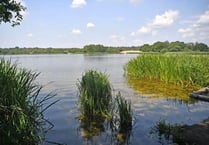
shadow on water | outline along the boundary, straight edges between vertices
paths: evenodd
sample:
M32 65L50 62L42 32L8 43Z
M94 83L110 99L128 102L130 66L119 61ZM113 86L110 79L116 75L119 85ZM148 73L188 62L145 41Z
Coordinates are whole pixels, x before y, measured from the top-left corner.
M133 88L137 93L143 96L153 98L164 98L168 100L171 100L177 103L182 104L193 104L197 102L197 101L189 97L189 93L199 89L199 87L195 86L188 86L178 85L170 83L165 83L160 81L154 80L146 80L127 78L127 82L129 86Z

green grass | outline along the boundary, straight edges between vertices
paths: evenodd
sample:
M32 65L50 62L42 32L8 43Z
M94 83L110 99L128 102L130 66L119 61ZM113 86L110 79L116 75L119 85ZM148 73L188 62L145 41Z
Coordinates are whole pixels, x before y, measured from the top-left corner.
M126 133L128 131L132 130L132 126L133 116L131 106L131 102L126 100L126 99L122 97L120 93L116 96L116 105L118 106L119 120L119 132L122 133Z
M134 59L130 60L126 66L125 67L126 74L131 77L134 77L139 79L156 80L162 81L167 83L171 83L185 85L194 85L205 86L209 85L209 59L208 55L199 55L179 54L143 54L145 55L141 55Z
M51 103L46 107L44 103L53 97L53 95L48 95L40 99L39 94L43 86L38 85L35 80L39 74L23 69L18 68L16 64L11 64L11 62L0 58L0 144L5 145L35 145L40 144L45 134L46 128L44 127L48 122L44 117L43 112L56 102Z
M131 103L123 98L120 93L114 97L113 97L110 83L106 74L92 70L88 70L82 77L78 84L78 89L79 103L81 112L81 116L79 117L80 121L81 136L87 138L91 138L96 135L105 130L105 128L109 125L112 132L113 138L121 142L128 142L129 140L132 129L133 113L132 115ZM105 127L104 123L106 123L106 127Z
M112 91L110 83L106 74L92 70L89 70L85 72L85 73L82 77L77 86L78 86L79 94L79 102L82 115L88 118L88 119L92 119L96 117L101 116L106 117L110 115L110 110L112 98Z

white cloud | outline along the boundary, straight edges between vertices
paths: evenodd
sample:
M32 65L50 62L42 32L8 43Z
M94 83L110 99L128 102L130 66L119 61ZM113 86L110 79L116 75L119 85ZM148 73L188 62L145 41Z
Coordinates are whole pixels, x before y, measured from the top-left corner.
M86 27L89 28L94 28L95 26L95 24L90 22L88 23L87 23Z
M126 38L123 36L121 36L113 34L113 35L110 36L110 38L113 42L117 42L124 41Z
M32 33L28 33L27 36L28 37L33 37L33 34Z
M147 34L151 32L151 28L143 26L144 27L141 27L138 31L138 32L143 34Z
M73 29L72 32L72 34L79 35L82 33L80 29Z
M131 36L135 36L137 34L151 34L152 36L157 35L158 31L163 28L171 26L173 24L177 18L179 14L179 12L178 11L168 10L170 11L165 11L164 13L160 15L156 15L154 19L150 22L149 22L144 26L143 26L139 29L136 31L131 33Z
M188 26L184 28L180 28L178 31L180 34L181 32L182 37L185 38L189 38L197 41L208 40L209 38L209 10L206 10L204 13L196 17L196 19L192 21L191 20L187 20L191 22L189 24L188 22Z
M186 28L184 29L182 28L177 31L183 34L182 35L183 38L190 37L194 36L194 33L192 29L190 28Z
M209 10L207 11L203 14L199 16L198 23L209 23Z
M166 27L172 25L177 18L179 14L179 13L178 11L168 10L170 11L166 11L164 14L160 15L156 15L155 18L150 25L156 27Z
M85 0L73 0L71 4L71 7L74 8L80 8L86 5L87 4Z
M140 39L136 39L131 42L135 45L141 45L142 44L142 40Z

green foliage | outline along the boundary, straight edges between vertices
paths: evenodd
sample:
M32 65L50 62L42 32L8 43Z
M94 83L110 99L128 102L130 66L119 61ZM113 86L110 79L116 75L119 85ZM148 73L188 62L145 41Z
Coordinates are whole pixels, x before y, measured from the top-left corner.
M107 75L93 70L88 70L90 71L86 71L81 80L78 84L80 104L82 115L88 118L92 119L99 116L103 116L104 117L109 115L111 102L112 98L111 91L111 86L108 79Z
M209 69L208 71L209 65L209 57L206 55L199 55L167 54L156 54L158 55L150 54L145 54L137 57L138 58L133 59L126 65L125 70L128 76L135 77L140 79L159 80L168 83L180 84L185 85L196 85L205 86L209 85Z
M155 42L153 45L145 44L139 47L139 50L146 52L181 52L198 51L207 52L209 51L209 47L206 44L202 43L186 43L178 41L174 42L169 42L167 41L163 42L157 41L159 42Z
M116 96L116 104L118 108L119 118L119 131L120 133L124 133L128 131L132 130L132 124L133 118L131 106L131 102L128 101L123 98L120 93Z
M13 26L19 25L23 18L22 14L20 13L26 9L21 3L14 0L1 0L0 3L0 25L3 21L5 23L9 22L7 23L12 23L12 27Z
M79 95L79 102L81 111L80 122L81 136L90 139L106 129L104 125L105 121L110 126L111 132L112 137L115 144L123 144L129 141L132 128L133 115L132 114L131 103L126 100L119 93L114 100L112 97L111 87L106 74L92 70L88 70L82 77L81 81L79 81L78 86L79 92L78 97Z
M209 49L207 45L203 43L186 43L177 41L175 42L169 42L167 41L163 42L159 42L159 41L153 44L154 45L145 44L139 47L138 46L124 47L112 47L108 46L98 45L90 44L92 45L87 45L80 49L78 48L37 48L39 47L31 48L21 48L17 47L11 48L0 48L0 54L5 54L3 55L10 54L58 54L77 53L88 53L86 54L93 53L120 53L121 51L130 50L139 50L145 52L161 52L159 53L169 52L209 52Z
M41 91L42 87L34 82L38 74L24 69L19 69L16 64L10 64L12 63L1 58L0 63L0 134L1 138L0 140L0 144L5 145L15 145L19 144L24 145L36 145L40 143L44 136L46 129L44 126L48 121L44 117L43 112L55 102L52 103L48 106L44 106L45 102L53 97L53 95L48 95L42 98L43 99L39 98L39 92Z

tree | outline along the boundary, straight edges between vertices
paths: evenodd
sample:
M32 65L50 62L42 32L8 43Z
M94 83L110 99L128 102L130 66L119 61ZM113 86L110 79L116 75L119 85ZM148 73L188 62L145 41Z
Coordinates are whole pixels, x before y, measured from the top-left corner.
M19 25L23 18L23 15L20 13L23 11L25 11L26 7L25 7L20 3L22 2L18 2L15 0L0 0L0 24L4 22L5 23L11 23L12 27L13 26Z

